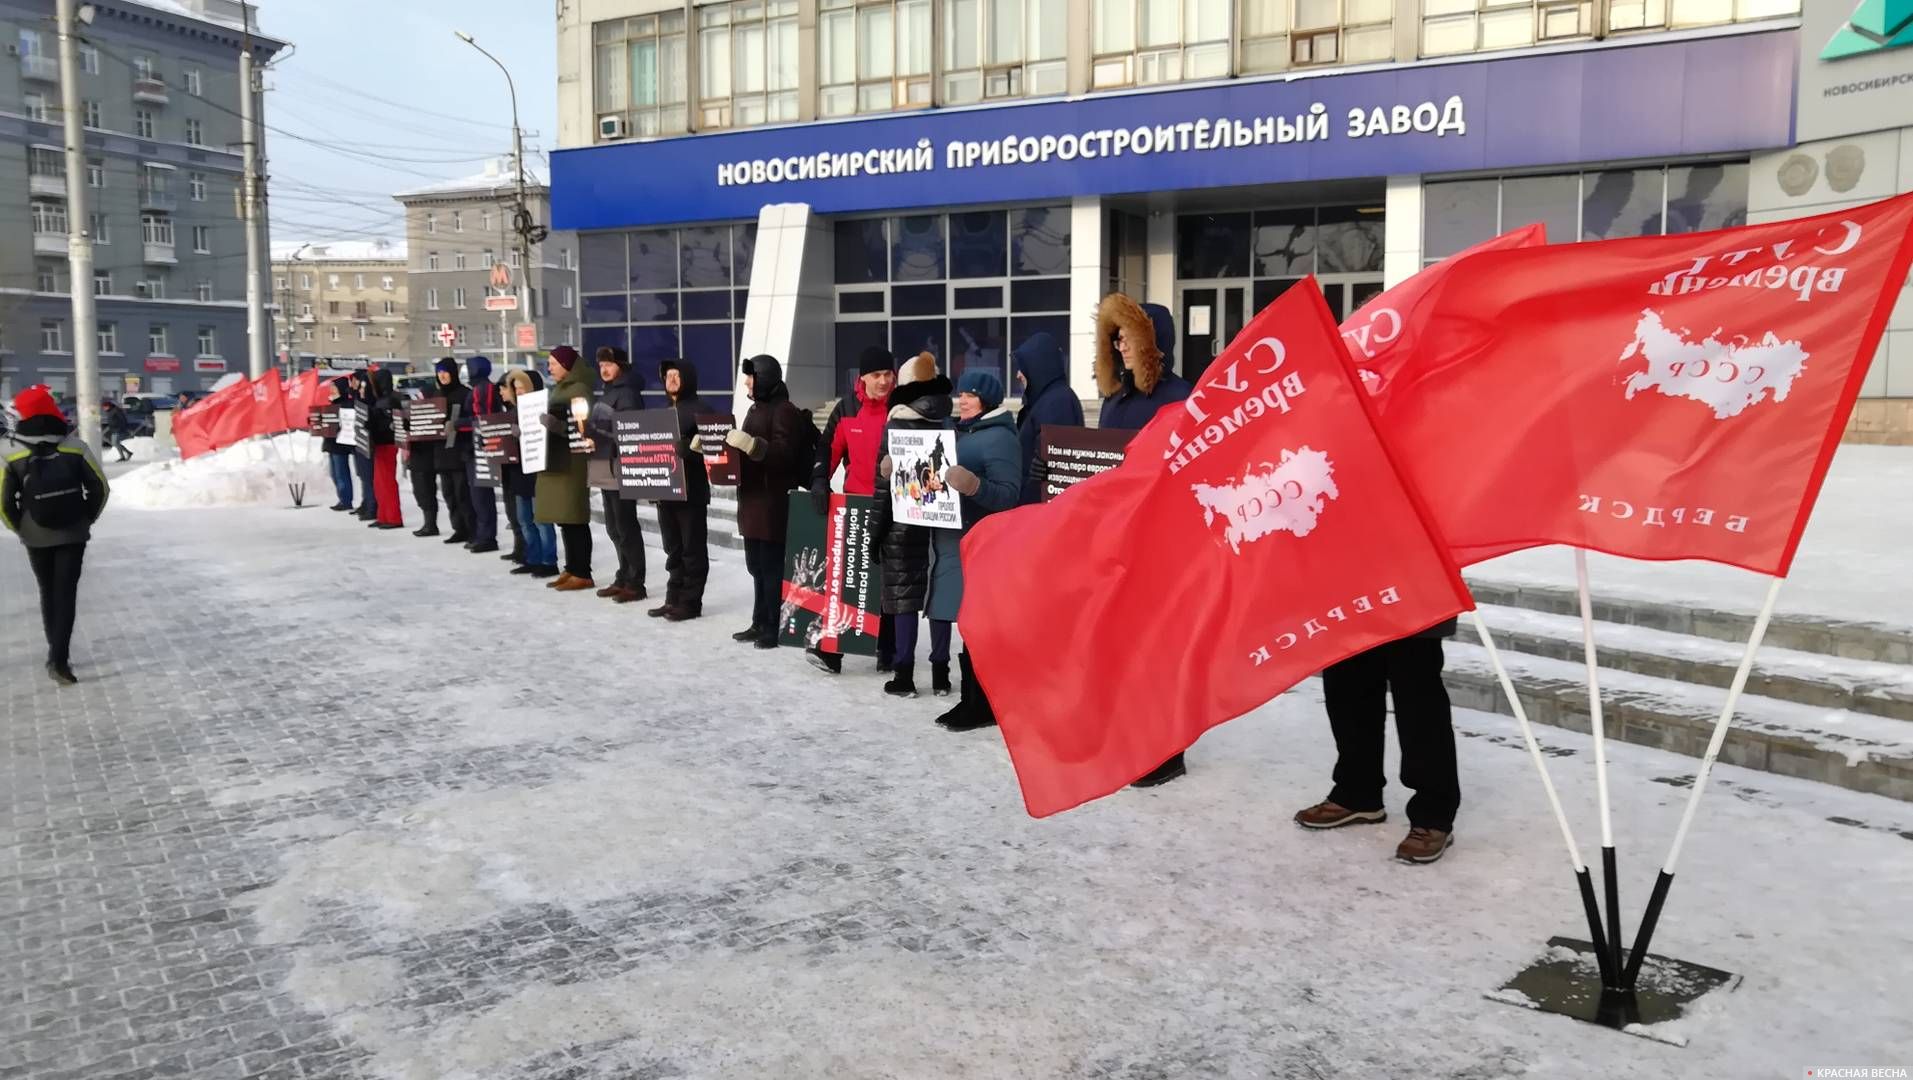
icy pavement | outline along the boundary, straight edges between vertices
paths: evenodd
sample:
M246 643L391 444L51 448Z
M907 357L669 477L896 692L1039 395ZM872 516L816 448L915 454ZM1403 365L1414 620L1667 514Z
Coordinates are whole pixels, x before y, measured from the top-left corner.
M764 654L732 643L746 592L739 558L716 552L708 619L672 627L585 595L562 596L502 573L502 564L317 510L237 509L111 513L89 555L74 689L44 679L30 579L17 545L0 546L0 1078L120 1080L136 1077L661 1078L1441 1077L1796 1076L1818 1064L1913 1064L1912 805L1725 767L1692 836L1656 950L1746 976L1682 1024L1683 1050L1484 1000L1558 935L1583 929L1558 839L1510 722L1462 714L1464 806L1449 858L1421 869L1389 860L1402 825L1305 834L1287 817L1327 791L1331 747L1313 684L1203 739L1186 780L1038 822L1024 816L999 737L946 734L930 722L942 703L888 701L865 661L831 681L787 649ZM1624 744L1612 748L1630 927L1676 819L1691 761ZM1584 845L1597 838L1585 739L1543 731Z

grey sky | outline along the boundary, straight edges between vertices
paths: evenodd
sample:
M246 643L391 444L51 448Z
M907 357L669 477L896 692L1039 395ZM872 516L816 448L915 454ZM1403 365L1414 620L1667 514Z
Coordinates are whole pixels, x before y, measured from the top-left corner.
M296 46L267 73L266 113L271 176L271 229L274 242L404 237L399 205L389 197L397 190L480 173L486 156L502 156L510 150L510 107L505 78L482 54L453 37L462 28L508 67L516 83L521 123L533 133L527 145L549 150L556 136L555 18L550 0L262 0L258 18L262 31Z

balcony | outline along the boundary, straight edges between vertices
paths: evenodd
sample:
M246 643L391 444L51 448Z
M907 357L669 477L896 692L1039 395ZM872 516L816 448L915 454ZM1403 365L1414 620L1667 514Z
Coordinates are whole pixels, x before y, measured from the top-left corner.
M136 78L133 83L132 95L135 102L148 104L165 105L170 101L166 84L161 80L153 78Z
M30 175L29 188L31 195L64 198L67 194L66 179L63 173L49 173L35 172Z
M58 83L59 71L57 58L41 55L29 55L21 56L22 74L24 78L52 83Z
M142 184L140 188L140 205L143 210L171 212L177 208L177 198L168 188L151 186Z
M145 264L176 265L175 245L171 243L157 243L149 241L143 243L143 260Z
M35 232L33 239L33 250L36 255L47 255L65 258L68 254L68 236L64 233L51 233Z

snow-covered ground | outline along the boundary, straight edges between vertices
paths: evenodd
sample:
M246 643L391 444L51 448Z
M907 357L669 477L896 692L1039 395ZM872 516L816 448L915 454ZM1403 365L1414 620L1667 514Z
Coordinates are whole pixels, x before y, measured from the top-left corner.
M944 702L887 700L864 660L833 680L810 669L794 649L761 653L728 640L746 620L746 579L738 555L716 551L705 620L673 626L587 595L559 595L438 542L369 530L343 514L245 508L108 516L89 555L86 596L95 602L151 575L168 583L154 621L83 615L82 688L60 692L35 675L30 591L0 589L0 717L39 717L15 742L0 780L89 773L61 756L111 735L159 771L138 790L92 794L128 820L177 804L213 817L174 874L233 915L215 958L250 957L275 1015L315 1021L358 1057L332 1074L417 1079L586 1076L985 1078L1794 1076L1827 1064L1913 1064L1912 805L1723 766L1694 827L1656 950L1745 976L1678 1026L1684 1050L1485 1000L1559 935L1583 932L1565 855L1511 721L1461 713L1464 800L1455 849L1437 866L1407 867L1388 858L1405 824L1309 834L1287 819L1327 791L1333 752L1313 682L1210 734L1190 752L1190 777L1150 793L1129 791L1043 822L1025 817L999 736L947 734L930 722ZM1678 815L1692 761L1630 745L1611 745L1626 922L1631 930ZM1586 738L1545 729L1554 773L1590 856L1597 836ZM13 888L59 889L94 865L31 834ZM19 554L0 552L0 583L23 580ZM0 940L0 983L21 947ZM1078 663L1062 645L1033 663ZM168 758L186 732L206 745Z
M333 494L326 456L320 451L320 441L300 430L262 439L253 439L184 461L175 452L156 461L152 439L128 440L135 457L125 472L112 475L114 505L145 510L167 510L246 505L291 505L288 484L306 483L307 502L330 506ZM104 455L110 464L115 458L110 448Z

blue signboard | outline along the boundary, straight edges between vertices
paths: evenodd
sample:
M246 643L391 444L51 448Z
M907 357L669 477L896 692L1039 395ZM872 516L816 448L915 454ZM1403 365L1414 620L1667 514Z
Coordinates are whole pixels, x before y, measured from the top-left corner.
M1797 34L1786 30L1525 56L1227 83L1153 92L1111 94L983 108L924 110L862 120L810 124L564 150L551 155L554 228L585 230L755 217L765 203L802 202L825 214L1183 189L1676 157L1780 147L1791 143Z

